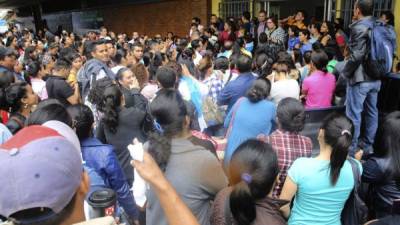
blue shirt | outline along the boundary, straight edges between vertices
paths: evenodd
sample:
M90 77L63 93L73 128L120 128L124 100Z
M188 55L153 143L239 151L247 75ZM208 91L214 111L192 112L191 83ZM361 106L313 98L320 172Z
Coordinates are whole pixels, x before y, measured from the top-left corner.
M229 127L231 123L230 131L228 131L227 136L227 146L225 151L224 162L226 166L228 164L234 152L238 146L247 140L252 138L256 138L259 134L269 135L273 127L276 115L276 107L274 103L270 101L266 100L262 100L256 103L253 103L248 100L248 98L243 98L238 101L229 113L226 118L224 124L225 127Z
M222 89L222 91L218 97L217 101L218 105L228 105L227 113L228 112L229 112L232 107L236 102L239 98L245 96L245 95L255 79L256 79L254 75L250 72L246 73L244 73L239 75L235 80L228 82L226 86Z
M290 37L288 40L288 51L292 51L298 43L299 45L300 43L300 41L298 37Z
M297 191L293 206L288 223L288 225L341 225L340 218L343 207L351 192L354 186L354 179L351 164L346 160L340 172L339 177L335 186L332 186L330 180L330 173L329 171L330 161L313 158L298 158L293 164L288 171L288 175L297 185ZM357 161L360 171L362 171L361 166Z
M306 51L312 51L312 45L309 41L308 43L304 44L301 45L300 50L302 54L303 56Z

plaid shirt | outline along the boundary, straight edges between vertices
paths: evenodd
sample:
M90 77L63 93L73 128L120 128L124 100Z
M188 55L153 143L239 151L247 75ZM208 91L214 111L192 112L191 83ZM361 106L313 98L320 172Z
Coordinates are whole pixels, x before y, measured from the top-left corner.
M288 170L293 163L297 158L304 157L310 157L312 152L312 142L310 138L294 133L286 132L279 130L277 130L269 136L263 137L258 138L272 145L277 154L280 172L278 181L273 191L273 198L279 198L287 175Z
M224 85L222 80L217 78L217 76L214 72L212 75L204 80L203 81L204 84L207 85L209 91L208 94L213 100L215 102L217 102L217 98L220 93L222 90Z

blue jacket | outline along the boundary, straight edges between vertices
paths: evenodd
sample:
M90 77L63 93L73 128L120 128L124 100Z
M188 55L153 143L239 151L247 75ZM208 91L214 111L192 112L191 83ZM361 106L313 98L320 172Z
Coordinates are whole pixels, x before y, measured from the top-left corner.
M134 198L131 192L120 165L114 152L113 146L109 145L103 144L96 138L88 138L82 141L81 140L82 157L85 162L85 166L95 171L103 180L107 188L111 188L117 193L118 203L123 207L124 211L128 214L130 218L137 219L139 214ZM102 182L98 182L91 183L91 188L95 188L96 184L101 184Z
M245 96L248 90L251 86L256 78L251 72L247 72L249 73L244 73L239 75L236 79L227 83L227 84L222 90L217 100L218 105L228 105L227 111L226 112L228 113L232 107L236 102L239 98Z

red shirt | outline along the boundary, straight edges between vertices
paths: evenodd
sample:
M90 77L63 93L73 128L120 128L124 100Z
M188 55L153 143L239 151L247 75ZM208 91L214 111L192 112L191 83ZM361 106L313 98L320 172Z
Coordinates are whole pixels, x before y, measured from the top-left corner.
M277 154L280 172L278 181L274 188L273 193L273 198L279 198L281 192L287 175L288 170L293 163L297 158L304 157L310 157L312 152L312 142L310 138L301 135L296 133L286 132L279 130L277 130L269 136L259 137L258 138L272 145L273 148Z

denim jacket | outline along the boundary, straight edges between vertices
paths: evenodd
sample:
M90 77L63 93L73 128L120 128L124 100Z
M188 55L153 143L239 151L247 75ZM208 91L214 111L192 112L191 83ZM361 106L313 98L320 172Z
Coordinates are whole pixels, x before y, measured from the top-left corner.
M95 174L99 175L103 180L106 187L114 190L117 194L118 198L118 202L129 216L132 219L138 219L138 211L134 198L115 154L112 146L110 145L102 144L98 139L94 138L88 138L82 141L81 140L82 157L85 162L85 166L96 172ZM97 182L91 184L91 189L95 188L96 184L100 184L96 178Z

